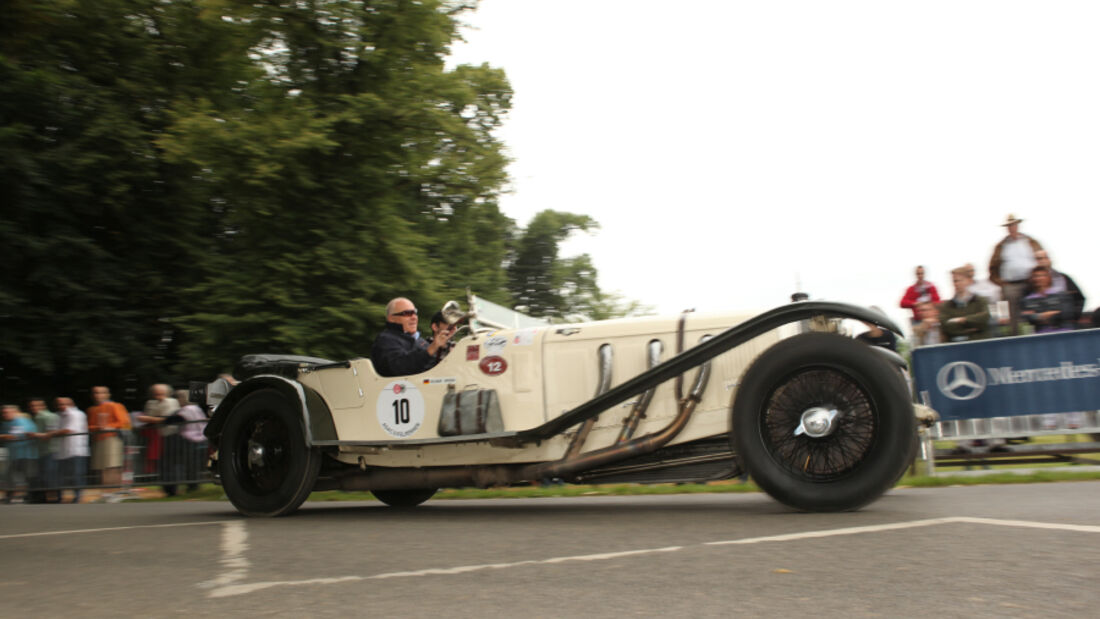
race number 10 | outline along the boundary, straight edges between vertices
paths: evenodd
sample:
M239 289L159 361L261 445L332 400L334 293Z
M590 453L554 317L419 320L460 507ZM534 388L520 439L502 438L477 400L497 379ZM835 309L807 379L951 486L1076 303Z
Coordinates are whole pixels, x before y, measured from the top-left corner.
M415 385L407 381L399 380L387 384L379 394L376 406L377 421L384 432L390 436L397 438L404 438L409 437L416 433L424 423L424 400L422 395Z

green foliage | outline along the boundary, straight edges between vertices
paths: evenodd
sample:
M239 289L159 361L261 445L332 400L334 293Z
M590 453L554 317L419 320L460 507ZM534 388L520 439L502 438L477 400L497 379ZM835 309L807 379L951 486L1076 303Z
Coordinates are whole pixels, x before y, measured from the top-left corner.
M491 298L507 297L502 265L513 225L496 207L507 161L492 133L510 106L511 88L502 72L487 66L444 69L443 59L456 36L455 7L439 2L335 0L241 3L212 0L12 0L0 25L0 193L6 209L0 232L5 269L0 284L1 348L7 391L16 381L69 390L93 380L175 380L214 373L245 352L281 351L345 357L365 353L388 298L402 293L430 307L470 285Z
M575 232L590 232L598 229L598 224L588 216L549 210L537 214L523 231L519 231L507 269L508 285L515 305L529 315L560 320L598 320L621 316L642 314L652 311L648 307L622 299L619 295L602 291L597 282L597 270L587 254L564 258L560 256L560 245Z
M383 306L392 296L410 296L426 311L470 288L491 301L526 303L543 315L601 317L630 308L599 290L589 257L559 258L557 245L574 231L596 228L588 217L549 211L521 231L497 207L508 161L494 132L511 106L512 90L504 73L487 65L446 68L443 61L457 35L456 15L465 7L438 0L271 0L257 3L205 0L8 0L0 27L0 195L6 214L0 222L0 322L4 392L68 392L101 381L115 386L203 378L230 367L241 354L267 351L344 358L365 355L382 320Z
M155 146L155 137L164 130L171 101L197 95L214 81L215 72L196 50L219 52L218 36L184 37L195 20L188 4L114 0L61 2L17 0L6 4L0 35L0 195L6 209L0 235L5 270L0 280L0 317L5 325L0 347L7 382L17 375L38 375L65 387L102 379L124 368L129 374L150 375L167 369L164 316L175 312L191 273L180 271L187 258L186 236L176 233L186 220L187 178L165 165Z
M508 280L515 304L533 316L559 318L569 313L565 302L579 290L589 289L595 280L595 272L587 255L566 259L559 258L559 246L573 231L589 231L598 228L598 223L586 216L550 210L546 210L537 214L516 240L514 252L508 268Z
M192 289L196 310L176 321L188 336L181 352L186 369L210 371L212 354L222 366L248 351L273 350L338 358L360 356L368 350L388 299L403 294L430 308L469 286L499 297L504 289L500 270L511 222L499 212L495 198L506 179L501 145L492 134L510 105L511 90L502 72L486 66L444 70L443 57L455 35L455 22L438 2L363 3L349 1L324 3L324 11L289 2L255 5L234 17L258 32L251 53L265 71L243 89L237 106L227 109L202 100L180 108L159 143L173 163L188 167L204 181L206 212L218 212L221 228L203 260L209 267L208 275Z

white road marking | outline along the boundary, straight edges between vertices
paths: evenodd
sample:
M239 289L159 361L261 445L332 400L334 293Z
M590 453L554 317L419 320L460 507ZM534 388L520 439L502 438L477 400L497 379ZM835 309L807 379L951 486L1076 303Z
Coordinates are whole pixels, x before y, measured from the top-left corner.
M349 576L318 578L293 581L275 581L224 585L211 590L207 596L214 598L237 596L275 587L321 585L399 578L462 574L485 570L513 568L523 566L555 564L573 561L611 560L626 557L657 553L677 552L685 549L712 546L791 541L915 528L957 523L1018 527L1075 532L1100 533L1100 526L1066 524L967 517L946 517L932 519L805 532L789 534L710 542L688 546L677 546L608 553L567 556L538 560L528 560L504 563L473 565L384 573L366 576ZM243 540L232 541L227 535L223 535L223 547L227 557L238 556L247 568L247 562L241 555L247 547ZM220 582L226 575L210 582ZM223 558L223 565L229 564Z
M31 533L14 534L0 535L0 539L9 539L74 534L92 533L152 528L163 528L220 524L230 524L238 521L208 521L204 522L195 522L148 525L136 525L87 529L37 532Z
M704 545L736 545L799 540L876 532L930 526L942 524L963 523L1033 528L1080 532L1100 533L1100 526L1079 525L967 517L948 517L942 518L856 527L816 531L724 541L709 542Z
M1043 529L1095 533L1100 533L1100 526L1036 522L1031 521L1011 520L994 519L971 517L958 517L951 519L956 522L963 522L968 523Z
M248 536L245 521L228 521L222 531L222 541L221 545L223 556L220 561L223 571L220 575L210 580L199 584L200 588L226 587L245 579L250 563L245 556L248 546L247 540Z
M678 551L684 547L674 546L669 547L607 553L558 557L540 560L529 560L505 563L460 566L448 568L433 568L411 571L383 573L367 576L349 576L290 581L261 582L226 586L211 591L209 597L216 598L240 595L274 587L345 583L372 580L439 575L453 575L485 570L510 568L531 565L555 564L576 561L591 561L608 560L631 556Z
M787 541L868 533L891 530L905 529L943 524L952 522L953 518L938 518L933 519L845 528L804 532L780 535L711 542L704 543L707 545L737 545Z

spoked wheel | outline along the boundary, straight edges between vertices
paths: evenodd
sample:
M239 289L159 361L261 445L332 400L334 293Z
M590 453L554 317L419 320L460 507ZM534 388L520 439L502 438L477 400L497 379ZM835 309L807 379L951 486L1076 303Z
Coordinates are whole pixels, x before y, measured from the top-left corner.
M252 516L279 516L295 511L308 496L314 486L320 466L320 453L306 445L302 420L282 394L273 389L262 389L249 395L232 411L221 436L219 464L223 486L229 499L240 512Z
M400 507L407 508L417 506L431 498L438 490L434 488L429 489L395 490L373 490L372 493L378 500L392 507Z
M839 335L811 333L784 340L764 353L743 377L735 403L732 422L733 449L757 484L780 502L796 508L811 511L834 511L856 509L874 500L891 487L908 466L916 429L907 388L893 367L862 343Z

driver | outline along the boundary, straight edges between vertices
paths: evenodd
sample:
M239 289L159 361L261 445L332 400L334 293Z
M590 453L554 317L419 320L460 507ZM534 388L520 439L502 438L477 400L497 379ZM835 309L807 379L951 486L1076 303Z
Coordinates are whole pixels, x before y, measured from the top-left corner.
M422 338L417 329L418 323L416 306L407 298L399 297L388 302L386 310L386 322L383 330L374 342L371 352L371 359L377 373L382 376L400 376L421 373L431 368L439 362L441 350L445 349L455 331L453 327L437 330L429 342Z

